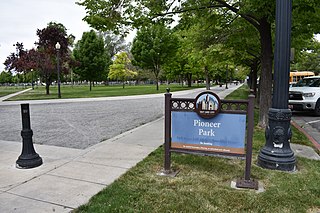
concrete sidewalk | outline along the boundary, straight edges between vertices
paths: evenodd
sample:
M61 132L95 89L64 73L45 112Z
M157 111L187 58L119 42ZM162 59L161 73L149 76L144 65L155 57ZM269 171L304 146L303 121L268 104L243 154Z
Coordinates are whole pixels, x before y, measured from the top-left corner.
M5 100L15 96L21 94L30 90L32 90L32 88L30 88L14 93L4 96L0 97L0 102L4 101Z
M92 196L96 194L148 155L163 143L163 119L159 119L155 121L137 128L84 150L65 148L43 145L35 145L36 152L43 158L43 165L32 169L17 169L14 164L21 152L21 144L3 141L0 141L1 150L0 153L0 212L19 212L23 213L30 212L68 212L82 204L86 203Z
M164 142L164 137L163 118L157 120L124 133L113 138L83 150L44 145L35 144L35 150L43 159L43 165L32 169L16 169L15 163L21 153L21 143L17 143L6 141L0 141L0 212L19 212L23 213L52 212L69 212L79 206L88 202L91 197L113 182L123 174L147 156ZM296 154L302 156L310 156L314 159L320 159L313 150L303 146L291 145ZM233 90L221 90L220 97L222 99Z

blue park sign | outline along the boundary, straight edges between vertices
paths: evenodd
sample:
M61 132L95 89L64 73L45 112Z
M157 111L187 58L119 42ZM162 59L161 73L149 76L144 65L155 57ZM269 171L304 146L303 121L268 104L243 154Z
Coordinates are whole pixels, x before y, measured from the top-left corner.
M221 113L210 119L204 119L194 112L188 112L179 111L175 112L172 112L172 130L171 147L184 149L214 152L234 154L245 154L245 142L246 120L246 115L242 114L227 114Z

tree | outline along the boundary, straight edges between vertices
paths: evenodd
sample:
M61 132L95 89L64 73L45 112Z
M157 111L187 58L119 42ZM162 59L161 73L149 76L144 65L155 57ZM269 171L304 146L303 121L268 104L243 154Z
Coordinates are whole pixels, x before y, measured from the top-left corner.
M29 54L30 51L24 49L24 47L23 43L21 43L17 42L14 46L16 47L16 53L11 53L7 58L4 63L5 67L6 70L10 71L14 71L18 73L22 73L29 69L33 66L32 61L30 61L30 57L31 53Z
M110 60L106 53L105 46L102 36L98 36L95 31L92 30L88 32L84 32L81 39L77 42L73 51L74 58L79 62L79 66L75 67L74 72L80 76L82 80L86 80L90 82L90 92L92 89L92 83L100 78L107 70L106 66Z
M260 88L262 93L260 97L260 113L259 124L264 127L267 123L267 116L268 110L271 104L272 78L272 25L275 19L275 1L257 0L244 0L240 1L226 0L214 0L210 1L204 0L190 0L182 1L178 0L166 1L160 1L156 3L152 0L140 1L129 0L121 1L100 1L82 0L79 4L86 7L87 13L85 20L92 26L98 29L104 29L113 30L117 32L127 32L129 27L135 27L143 25L147 22L152 22L160 18L171 21L174 14L187 14L190 16L195 16L195 14L201 14L208 17L209 22L213 14L219 13L222 16L226 16L230 17L230 13L235 18L241 17L254 27L260 40L261 52L261 65ZM294 38L311 38L314 33L319 33L320 29L320 23L317 21L320 17L319 6L316 0L298 0L293 2L293 19L292 32L293 44L295 43Z
M108 32L103 32L99 34L104 38L105 47L106 51L110 59L111 57L111 60L114 56L127 48L127 45L125 44L125 40L123 36L119 36L113 33L111 32L113 31L106 31Z
M178 39L172 34L171 30L165 27L164 24L159 23L154 25L150 25L146 27L142 27L137 33L136 37L134 38L132 47L131 52L134 58L135 63L139 66L143 68L151 71L154 75L156 82L156 87L158 91L160 86L158 84L161 67L173 57L176 52Z
M131 70L130 69L131 62L126 52L122 52L118 54L117 53L116 58L112 65L110 65L110 69L109 73L108 78L117 80L121 80L123 83L123 88L125 88L125 81L130 79L137 75L137 72L135 72Z
M60 23L50 22L46 28L40 29L37 30L37 34L40 39L34 44L38 45L35 53L32 60L36 64L36 68L41 78L45 81L46 85L46 94L49 95L49 88L51 84L57 75L57 65L56 59L57 61L57 55L55 46L58 41L61 47L60 48L59 53L61 69L62 72L67 73L68 71L66 64L70 62L70 53L69 48L72 44L74 39L74 35L67 35L67 31L65 27Z
M310 40L309 39L309 44L303 49L295 54L295 58L294 62L291 66L292 71L293 70L306 71L312 71L319 75L320 71L320 42L319 42L314 39Z
M191 87L192 83L192 79L194 75L198 76L199 78L199 70L201 70L200 63L199 65L198 60L192 60L194 59L192 50L193 46L189 35L190 31L184 30L180 30L176 28L175 27L175 32L174 32L178 39L178 43L177 41L178 46L177 53L172 57L168 63L166 63L164 68L167 79L177 79L181 80L183 87L183 81L187 81L188 88L189 87Z
M12 83L13 81L13 77L11 72L9 71L6 72L4 71L0 73L0 83L3 84L8 83Z
M22 81L19 80L19 76L15 79L18 79L20 83L21 82L32 82L33 80L33 73L30 72L35 68L37 64L36 63L37 53L35 49L27 50L25 50L22 43L17 42L14 46L16 46L16 53L11 53L7 58L4 64L5 64L5 69L9 71L11 73L10 71L14 71L18 74L16 75L22 74ZM28 73L31 73L31 77L32 78L28 79L29 76Z

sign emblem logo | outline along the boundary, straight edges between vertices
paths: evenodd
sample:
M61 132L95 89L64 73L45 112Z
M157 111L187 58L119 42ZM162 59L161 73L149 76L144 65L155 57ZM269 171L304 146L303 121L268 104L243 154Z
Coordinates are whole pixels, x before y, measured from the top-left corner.
M220 111L221 107L221 102L219 97L214 93L210 91L206 91L201 93L195 99L196 104L195 108L198 115L203 118L212 118L217 115Z

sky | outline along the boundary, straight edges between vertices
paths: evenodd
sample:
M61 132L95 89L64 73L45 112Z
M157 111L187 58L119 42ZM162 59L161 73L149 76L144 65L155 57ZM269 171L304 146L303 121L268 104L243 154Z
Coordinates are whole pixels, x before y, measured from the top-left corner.
M48 23L52 21L62 23L67 29L67 34L73 34L77 40L81 39L82 33L91 29L88 24L82 20L85 15L85 8L76 4L75 5L76 0L1 0L0 3L0 72L4 70L4 66L3 64L5 60L10 53L15 52L15 47L12 45L18 42L23 42L25 49L31 49L35 46L34 44L38 39L36 33L37 29L42 29L46 27Z

